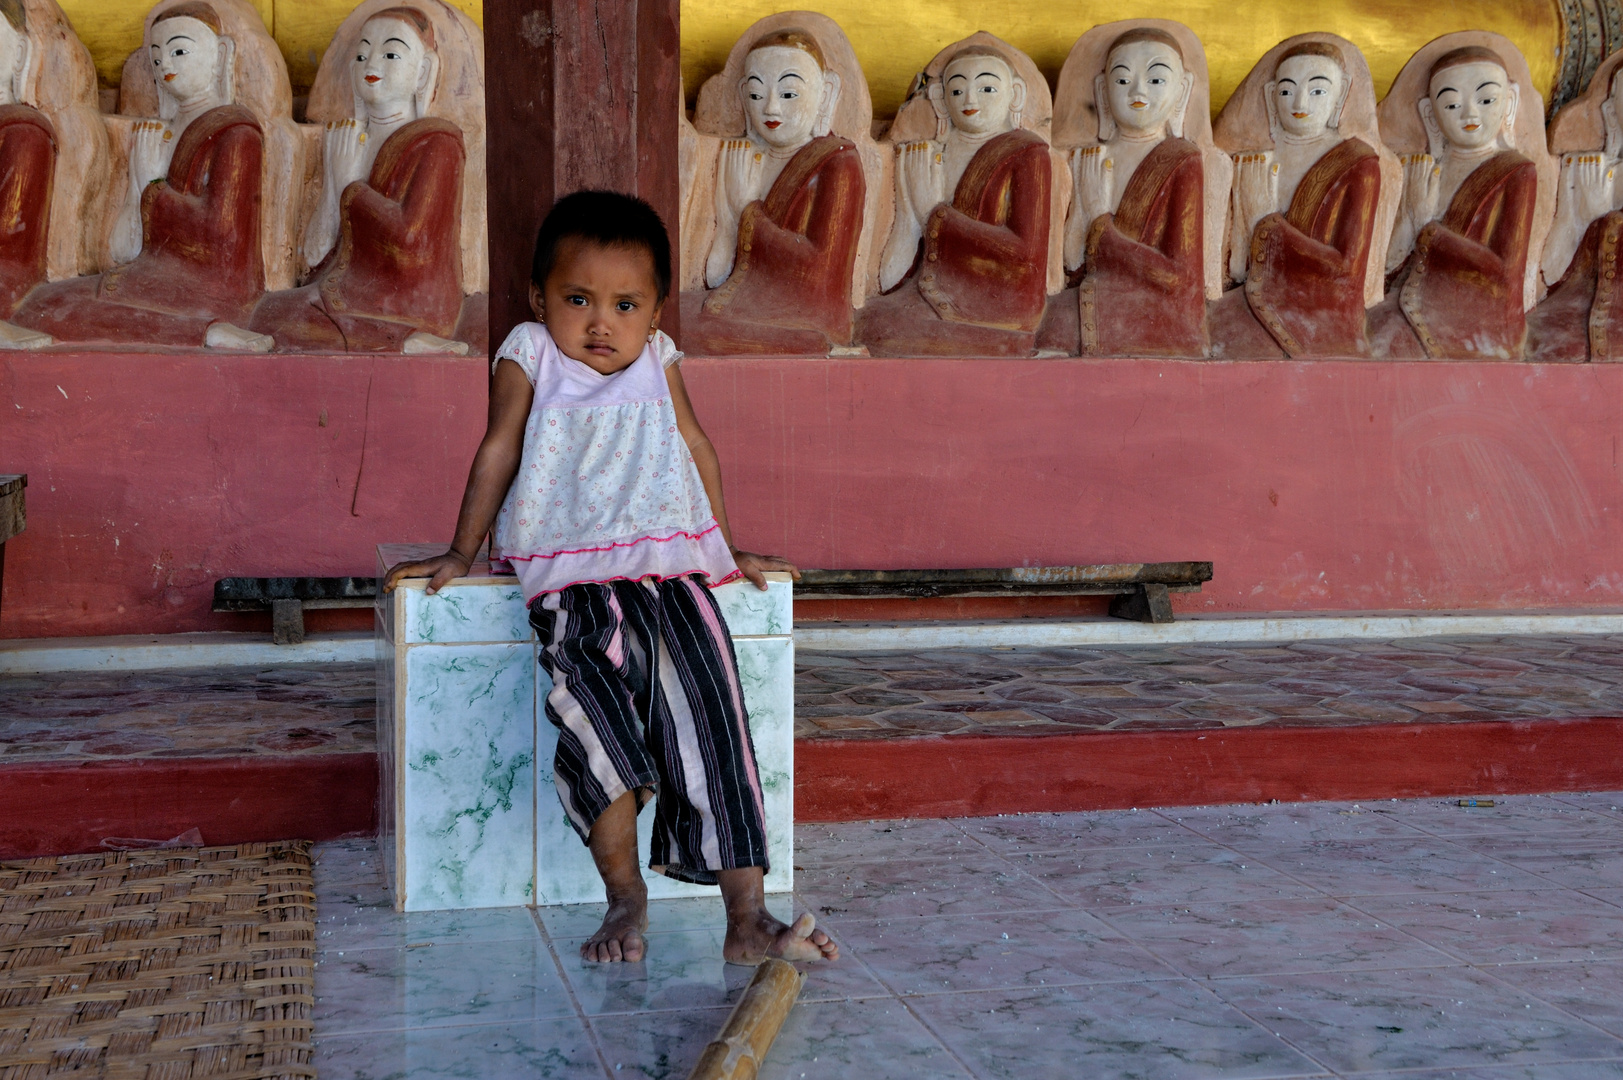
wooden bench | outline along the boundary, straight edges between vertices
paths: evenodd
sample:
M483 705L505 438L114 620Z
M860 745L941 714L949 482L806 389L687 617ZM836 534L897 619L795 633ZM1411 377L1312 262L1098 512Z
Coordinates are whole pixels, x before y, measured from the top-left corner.
M374 606L377 584L374 577L337 577L267 578L234 577L218 579L215 584L212 611L220 612L271 611L272 617L273 641L277 644L297 644L305 640L303 612L308 609L369 608Z
M1155 623L1173 622L1169 593L1195 592L1214 575L1210 561L1086 566L911 570L804 570L794 592L799 599L827 599L1111 595L1109 614L1119 618ZM291 644L304 641L303 611L310 609L367 608L375 604L377 580L371 577L293 578L232 577L216 581L212 610L219 612L271 611L274 643Z
M6 542L24 531L26 525L24 492L27 485L27 476L22 474L0 474L0 592L3 592L4 562Z
M1079 566L912 570L804 570L796 588L796 599L825 599L1111 595L1109 614L1119 618L1155 623L1173 622L1169 593L1196 592L1214 575L1212 562L1168 562L1164 563Z

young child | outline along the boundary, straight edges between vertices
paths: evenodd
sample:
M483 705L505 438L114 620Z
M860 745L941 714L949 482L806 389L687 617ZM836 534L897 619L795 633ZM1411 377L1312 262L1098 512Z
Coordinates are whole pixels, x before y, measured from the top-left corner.
M530 604L530 620L542 644L541 661L553 681L546 714L560 730L554 773L563 809L588 846L605 884L609 908L601 927L581 948L582 958L598 962L641 960L646 951L647 892L638 863L636 818L650 797L657 805L650 866L680 880L720 885L727 913L724 959L753 965L772 955L794 960L836 959L838 948L807 912L788 927L767 912L762 885L767 858L762 797L730 635L708 586L744 576L764 590L764 570L798 571L787 561L734 548L725 511L717 455L693 414L672 340L656 328L673 279L668 235L658 214L639 198L584 190L558 200L539 229L529 299L537 321L517 326L496 353L486 434L474 459L450 551L440 557L393 567L383 585L387 592L405 577L429 577L428 594L465 573L494 522L492 556L511 559Z

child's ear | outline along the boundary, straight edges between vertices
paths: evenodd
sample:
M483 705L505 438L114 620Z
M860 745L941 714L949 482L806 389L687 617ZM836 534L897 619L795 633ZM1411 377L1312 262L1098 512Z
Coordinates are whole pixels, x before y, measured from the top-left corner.
M529 287L529 301L531 310L537 321L542 323L546 323L545 310L545 300L542 291L532 282Z
M655 306L650 326L650 334L659 329L660 318L667 300L660 300Z

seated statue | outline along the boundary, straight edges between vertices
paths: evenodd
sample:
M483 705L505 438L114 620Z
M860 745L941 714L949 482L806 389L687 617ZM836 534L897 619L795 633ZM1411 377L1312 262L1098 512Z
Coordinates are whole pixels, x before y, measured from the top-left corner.
M1623 124L1618 117L1623 91L1623 53L1615 53L1598 68L1587 91L1561 109L1550 126L1550 149L1562 157L1554 224L1543 252L1542 276L1550 286L1547 297L1528 315L1528 355L1533 361L1623 361L1623 305L1618 304L1618 247L1623 238L1623 213L1619 209L1616 170L1623 155Z
M1073 298L1067 290L1052 303L1037 344L1047 352L1111 355L1204 357L1208 348L1205 314L1208 270L1207 179L1202 147L1184 135L1186 124L1207 125L1204 61L1193 71L1184 43L1167 26L1146 24L1098 27L1077 41L1062 73L1056 114L1065 118L1089 111L1076 97L1087 94L1097 115L1097 143L1070 149L1073 192L1064 234L1065 264L1068 274L1081 276ZM1056 137L1076 124L1056 122Z
M882 254L879 281L884 293L868 300L857 316L856 340L878 356L983 355L1030 356L1047 297L1053 169L1047 140L1022 122L1033 94L1042 93L1046 121L1046 86L1021 76L1017 61L1031 62L989 35L944 49L925 71L928 99L937 120L936 139L897 144L894 223Z
M759 36L744 56L736 87L746 125L745 136L722 141L714 169L714 231L705 259L703 289L681 293L682 347L695 354L822 355L851 341L853 276L863 227L866 186L863 163L854 142L829 132L842 89L842 76L832 68L813 33L789 27Z
M1362 59L1349 71L1348 54L1357 55L1352 45L1315 34L1267 56L1226 105L1217 122L1217 142L1235 153L1229 276L1244 287L1232 289L1210 308L1209 321L1213 357L1240 359L1368 356L1366 302L1380 299L1380 260L1370 265L1382 203L1383 162L1375 146L1373 87ZM1268 123L1265 150L1261 132L1242 132L1242 112L1253 98L1259 98Z
M1522 358L1526 334L1525 310L1531 306L1536 269L1530 263L1541 188L1538 164L1519 145L1543 156L1542 104L1526 80L1524 60L1514 78L1501 51L1481 44L1465 44L1437 52L1438 40L1411 60L1380 107L1383 136L1396 109L1411 107L1424 124L1430 151L1405 156L1404 192L1386 264L1397 274L1385 300L1370 312L1372 354L1381 358L1511 360ZM1536 140L1518 138L1518 115L1539 114ZM1416 78L1418 63L1424 63L1425 85ZM1388 135L1389 146L1402 143Z
M271 341L242 329L264 287L260 226L263 143L261 124L247 108L232 102L235 48L214 8L201 0L187 0L166 6L149 27L143 51L156 70L161 118L135 123L128 170L128 185L108 250L120 264L103 274L52 282L33 289L14 315L13 322L69 342L128 342L267 350Z
M305 232L302 249L312 277L303 287L265 294L253 313L249 329L273 337L279 349L293 351L374 351L467 354L469 344L453 339L463 306L461 266L462 189L465 153L462 130L449 120L425 115L438 86L439 64L432 25L426 13L400 5L375 11L362 25L354 49L330 49L327 56L348 66L356 115L326 124L321 201Z
M22 0L0 0L0 319L9 316L30 290L46 279L49 218L56 158L56 132L47 117L23 100L21 89L34 56ZM0 348L38 348L52 343L49 335L0 321Z

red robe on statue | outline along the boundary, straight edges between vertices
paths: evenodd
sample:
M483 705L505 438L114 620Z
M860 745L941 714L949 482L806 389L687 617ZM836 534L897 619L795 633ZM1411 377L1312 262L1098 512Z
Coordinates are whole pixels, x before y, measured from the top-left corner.
M983 355L988 356L1026 356L1034 349L1034 334L1045 310L1052 174L1048 145L1034 133L1021 129L994 136L974 155L958 183L951 204L936 205L925 223L919 265L893 292L870 299L857 315L856 339L877 356Z
M1524 283L1538 182L1535 163L1516 151L1503 151L1486 161L1464 180L1443 217L1425 225L1395 287L1370 315L1372 353L1379 358L1517 360L1523 356L1527 325L1523 305Z
M741 216L733 272L717 290L682 293L680 326L683 349L697 355L775 355L826 354L832 346L849 345L852 333L852 275L861 234L866 190L861 161L853 143L830 134L812 140L791 157L765 197L748 205Z
M1083 277L1077 293L1082 355L1202 357L1206 354L1203 233L1204 211L1204 173L1200 151L1191 141L1169 137L1156 146L1135 170L1114 213L1099 216L1089 225Z
M11 322L43 331L64 342L144 343L202 347L209 324L221 321L244 325L264 287L260 223L263 138L259 124L247 108L227 104L194 119L178 139L166 179L150 184L142 194L143 247L134 261L100 275L68 279L39 286L27 295Z
M37 109L24 105L0 106L0 319L10 314L26 293L46 279L48 228L56 155L56 141L53 126Z
M1210 323L1213 355L1229 359L1356 357L1369 355L1364 287L1380 192L1380 161L1373 148L1359 139L1346 139L1324 154L1304 175L1285 214L1272 213L1258 223L1251 240L1250 263L1244 288L1231 290L1211 308Z
M1623 361L1623 304L1619 303L1619 247L1623 240L1623 212L1612 211L1591 222L1563 278L1551 288L1546 298L1528 316L1528 358L1536 362Z
M351 183L340 196L340 239L303 287L265 295L254 312L249 329L273 336L280 351L399 351L408 335L420 331L448 338L455 332L463 302L461 283L461 215L464 144L460 127L440 118L423 118L404 125L389 136L375 159L367 181Z

